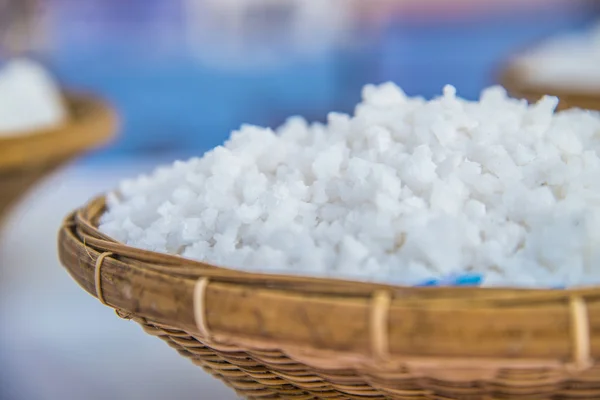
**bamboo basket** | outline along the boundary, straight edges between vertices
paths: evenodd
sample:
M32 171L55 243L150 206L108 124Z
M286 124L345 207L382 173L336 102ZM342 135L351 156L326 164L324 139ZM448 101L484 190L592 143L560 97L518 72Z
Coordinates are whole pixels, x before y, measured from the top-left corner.
M560 100L557 110L563 110L571 108L578 108L594 110L600 110L600 92L596 93L590 92L583 92L575 90L570 90L556 86L535 84L528 79L529 72L522 68L514 64L510 64L499 73L499 82L513 98L524 98L531 102L535 102L545 95L550 95L557 96Z
M10 136L0 137L0 219L22 194L43 178L65 163L84 152L96 147L105 142L116 132L117 119L114 111L102 101L90 95L67 93L63 97L69 113L69 120L63 125L40 131Z
M81 287L117 312L118 316L138 322L147 333L159 337L184 356L249 399L486 399L600 399L600 333L600 289L540 290L462 288L412 288L337 280L247 273L214 266L178 257L130 248L97 231L98 221L105 209L105 198L97 198L67 217L59 233L59 253L62 264Z

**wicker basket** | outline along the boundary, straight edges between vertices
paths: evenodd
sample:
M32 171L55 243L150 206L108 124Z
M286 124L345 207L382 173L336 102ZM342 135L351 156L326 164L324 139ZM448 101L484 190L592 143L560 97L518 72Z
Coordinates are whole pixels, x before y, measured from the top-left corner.
M544 95L550 95L557 96L560 100L557 110L563 110L571 108L578 108L594 110L600 110L600 93L584 92L557 87L550 85L541 85L533 83L528 79L529 72L524 69L513 64L509 64L499 75L499 81L501 85L505 87L510 95L516 98L524 98L531 102L537 101Z
M29 134L0 137L0 218L4 215L11 204L29 188L45 176L72 158L105 142L116 132L117 120L115 112L102 101L90 95L68 93L64 96L70 119L66 124L50 129Z
M527 290L460 288L412 288L323 279L243 273L171 256L135 249L116 242L98 231L96 225L105 208L104 198L98 198L69 216L59 232L60 260L78 284L105 304L116 309L118 315L141 324L145 331L162 339L183 355L236 390L240 395L255 399L600 399L600 337L600 289L556 290Z

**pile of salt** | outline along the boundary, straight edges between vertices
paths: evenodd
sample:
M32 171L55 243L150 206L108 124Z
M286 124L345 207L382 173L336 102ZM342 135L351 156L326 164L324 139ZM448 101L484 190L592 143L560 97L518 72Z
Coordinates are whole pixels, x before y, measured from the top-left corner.
M325 125L293 118L276 130L245 125L224 144L201 157L157 169L152 175L123 182L115 193L110 193L99 230L128 245L251 271L335 277L409 285L445 283L550 287L600 283L600 115L577 109L554 114L558 99L549 96L532 105L508 97L500 87L486 89L477 103L457 98L454 87L446 86L443 96L430 101L407 97L399 87L391 83L367 86L353 116L331 112Z

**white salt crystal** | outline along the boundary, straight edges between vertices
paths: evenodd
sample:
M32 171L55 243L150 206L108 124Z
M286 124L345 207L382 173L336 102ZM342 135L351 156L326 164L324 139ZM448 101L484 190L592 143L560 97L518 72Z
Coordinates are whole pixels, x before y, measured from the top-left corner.
M405 93L397 86L393 82L388 82L378 86L372 85L366 85L363 89L362 95L365 103L381 107L399 105L403 104L407 99Z
M456 92L457 94L456 88L450 85L445 85L443 89L443 96L448 99L455 99L456 97Z
M515 164L505 148L500 145L490 145L486 146L480 145L475 145L470 153L470 157L473 161L477 162L488 171L503 181L512 181L521 179L522 175L520 169Z
M323 204L327 203L328 199L328 197L326 191L325 192L326 187L326 183L323 181L315 181L311 187L312 191L312 202L316 204Z
M448 181L437 180L433 184L430 199L430 203L432 211L437 212L441 212L452 215L457 215L462 210L465 199L467 195L467 191L463 183L452 175Z
M245 224L249 224L254 222L258 220L258 218L262 215L263 211L261 207L257 204L248 205L244 203L239 206L236 210L237 216L241 222Z
M201 212L200 217L202 220L207 229L211 230L215 229L215 225L218 215L218 210L217 210L213 208L207 208Z
M360 264L369 254L369 249L365 246L359 241L349 235L345 235L342 240L341 245L341 258L340 262L342 270L346 263L356 264Z
M523 166L533 161L536 156L535 151L525 145L518 143L512 155L513 159L518 166Z
M179 187L173 191L172 198L175 204L183 205L196 200L198 196L195 191L188 187Z
M262 194L266 192L268 184L268 179L263 173L257 172L251 170L246 172L246 178L243 182L243 187L242 192L244 201L250 203L255 202Z
M339 174L342 163L344 159L344 148L340 145L334 145L317 155L312 165L312 170L317 179L322 179L324 180L329 179Z
M375 150L379 153L383 153L393 145L393 141L389 130L382 126L374 125L376 126L369 127L365 133L367 137L367 142L370 148Z
M324 276L413 285L433 280L451 282L462 274L481 274L484 285L540 286L580 285L600 281L600 114L573 110L554 114L556 99L548 97L534 105L507 97L505 90L497 86L483 91L479 103L458 99L455 88L445 86L443 95L431 101L408 97L392 83L379 86L366 86L354 116L330 113L327 124L309 124L301 118L292 118L276 130L244 125L222 146L201 157L158 169L154 174L122 182L117 193L107 196L107 209L99 228L108 235L131 246L168 253L249 271Z
M464 211L468 217L473 218L471 219L477 220L485 216L486 212L486 205L477 200L469 199L465 204Z
M283 251L271 248L267 245L262 245L250 254L249 264L257 270L261 272L266 271L280 270L288 264L288 260L287 256Z
M433 162L431 158L432 154L428 145L419 145L414 150L412 154L405 163L402 169L398 172L403 181L408 185L411 190L415 191L422 192L428 188L437 176L436 171L437 166Z
M203 222L201 218L197 218L186 218L183 224L183 228L181 234L182 240L188 241L191 244L193 244L201 233L204 227Z

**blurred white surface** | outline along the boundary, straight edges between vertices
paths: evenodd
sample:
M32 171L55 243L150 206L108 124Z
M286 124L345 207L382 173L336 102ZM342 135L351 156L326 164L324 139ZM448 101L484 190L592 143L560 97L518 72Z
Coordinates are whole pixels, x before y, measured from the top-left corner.
M78 286L58 262L56 240L57 232L64 216L97 194L113 188L121 178L151 170L154 163L140 160L132 163L114 163L109 166L76 166L61 171L46 181L27 196L8 219L0 234L0 398L10 400L49 400L186 399L227 400L238 398L228 388L179 355L160 340L145 334L136 323L119 319L111 309L102 305Z

